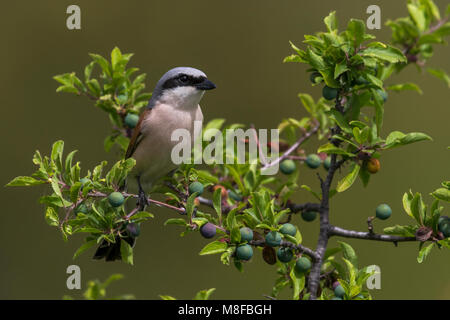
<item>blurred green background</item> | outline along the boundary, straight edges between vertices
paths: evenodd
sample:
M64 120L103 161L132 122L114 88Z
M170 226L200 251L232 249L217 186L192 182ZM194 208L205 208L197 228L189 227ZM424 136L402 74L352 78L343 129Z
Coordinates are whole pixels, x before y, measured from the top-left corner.
M115 45L123 51L136 53L130 63L148 74L146 82L149 92L164 72L175 66L192 66L204 70L219 88L205 95L202 104L205 120L223 116L230 122L253 123L259 128L275 128L284 117L301 117L305 115L296 94L305 91L318 99L321 88L311 86L303 64L281 64L284 57L292 53L288 41L301 45L303 35L324 29L322 20L331 10L337 10L341 26L346 25L349 18L367 19L366 8L371 4L381 5L383 25L387 19L406 15L405 1L288 1L251 0L233 1L50 1L10 1L2 5L0 33L3 45L0 51L3 122L1 129L1 185L16 176L33 173L32 154L37 149L48 155L52 141L65 139L66 150L79 149L77 157L86 171L105 158L113 162L115 154L104 155L103 140L110 130L109 120L84 97L54 93L57 85L51 76L70 71L82 73L90 52L107 55ZM66 288L66 266L73 264L81 266L83 290L88 279L97 278L103 280L113 273L123 273L126 278L110 286L109 294L133 293L140 299L157 299L159 294L169 294L181 298L190 298L200 289L216 287L213 298L232 299L261 299L263 294L269 294L276 275L274 267L266 264L258 257L246 265L244 274L221 264L218 256L199 257L198 252L207 242L195 233L180 239L177 226L164 227L162 222L176 214L160 208L150 208L157 218L145 224L135 250L135 266L91 260L92 250L73 262L72 255L82 242L82 236L77 235L65 244L58 231L44 223L43 208L36 200L47 191L43 188L5 188L1 189L2 211L0 257L0 299L59 299L65 294L78 295ZM428 194L449 178L450 136L448 127L450 90L439 80L411 67L393 78L388 83L417 82L425 93L391 93L385 109L384 135L395 129L407 132L423 130L435 139L386 152L382 158L382 169L365 190L359 182L350 190L332 199L331 221L347 228L365 230L367 218L381 201L390 204L394 212L392 218L385 222L377 221L375 227L379 232L384 226L409 223L408 218L402 209L401 196L409 189L423 193L429 203ZM450 299L449 252L434 250L421 266L416 261L418 243L401 243L397 249L392 244L348 240L358 252L361 265L376 264L381 268L382 289L371 291L376 299ZM70 31L65 26L67 5L79 4L82 12L82 30ZM306 245L315 247L318 222L306 224L297 216L293 219L300 227ZM429 65L450 71L449 47L440 47ZM314 172L303 169L300 182L319 188ZM372 32L382 41L389 41L390 30L384 26ZM310 200L306 192L298 191L295 201ZM314 142L305 147L312 153L318 145ZM437 1L442 9L449 1ZM281 295L288 299L290 291Z

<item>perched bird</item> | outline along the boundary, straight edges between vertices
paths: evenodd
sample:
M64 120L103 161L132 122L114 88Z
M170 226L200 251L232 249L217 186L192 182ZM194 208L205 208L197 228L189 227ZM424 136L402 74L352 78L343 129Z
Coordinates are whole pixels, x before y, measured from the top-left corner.
M172 132L177 129L185 129L190 132L192 141L194 140L194 121L203 121L203 115L199 103L205 91L216 88L215 84L207 79L206 75L200 70L188 67L177 67L166 72L156 85L148 105L141 115L139 121L134 130L126 154L126 158L132 157L137 161L127 180L127 188L138 191L139 197L138 204L142 211L148 203L147 193L155 182L178 167L171 160L172 148L179 142L171 140ZM105 241L101 244L94 256L94 260L105 258L108 262L120 258L120 237L116 237L116 243L112 244ZM130 244L134 245L134 239L122 238Z

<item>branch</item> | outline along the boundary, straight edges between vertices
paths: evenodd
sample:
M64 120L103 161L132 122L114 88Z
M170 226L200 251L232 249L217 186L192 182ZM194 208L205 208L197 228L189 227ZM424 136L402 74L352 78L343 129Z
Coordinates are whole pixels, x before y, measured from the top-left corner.
M308 256L315 261L320 258L318 254L314 251L311 249L300 244L296 245L293 243L286 241L282 241L280 245L282 247L288 247L292 249L296 250ZM264 247L265 245L265 240L253 240L248 243L251 245Z
M320 209L320 204L314 203L310 203L296 204L289 201L288 201L287 205L287 209L288 207L292 213L297 213L301 211L319 211Z
M331 236L338 236L350 238L369 240L389 242L397 243L398 242L405 242L418 241L415 237L399 236L393 235L377 234L369 232L362 232L358 231L348 230L338 227L330 225L328 233Z
M310 131L308 131L296 142L280 157L269 163L265 165L261 168L262 170L270 167L274 165L279 163L284 160L293 152L307 139L319 130L319 126L318 122Z

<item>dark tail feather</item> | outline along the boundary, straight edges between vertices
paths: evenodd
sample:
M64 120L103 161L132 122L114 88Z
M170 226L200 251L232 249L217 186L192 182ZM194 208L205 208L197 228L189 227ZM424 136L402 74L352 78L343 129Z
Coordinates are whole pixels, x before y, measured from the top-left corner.
M105 261L109 261L122 260L120 249L121 245L121 241L125 241L133 247L135 243L135 239L131 236L127 236L123 238L116 236L115 243L111 243L105 240L103 240L94 255L92 259L101 260L105 258Z

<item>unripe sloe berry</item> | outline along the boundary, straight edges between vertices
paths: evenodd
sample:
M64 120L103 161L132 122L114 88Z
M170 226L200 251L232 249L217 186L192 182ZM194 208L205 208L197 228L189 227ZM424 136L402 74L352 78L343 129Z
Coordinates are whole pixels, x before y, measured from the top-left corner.
M113 193L109 194L108 199L109 202L112 207L117 207L121 206L124 202L124 196L119 192L111 192Z
M314 220L315 220L316 216L317 216L317 212L313 211L303 211L301 214L302 217L304 221L310 222Z
M345 292L344 288L340 285L338 285L334 290L334 295L335 293L336 297L342 298L345 294Z
M327 100L332 100L336 98L338 94L338 89L329 87L328 86L324 86L322 93L323 97Z
M323 167L328 171L331 165L331 158L329 155L323 162Z
M375 158L371 158L368 162L367 160L366 166L367 170L372 174L373 174L377 173L380 169L380 162L379 160Z
M310 269L312 265L310 260L308 258L304 257L299 257L301 258L297 259L295 266L295 270L300 273L302 273L306 272Z
M190 195L191 195L196 192L197 192L197 196L199 196L203 193L204 189L204 188L203 184L197 181L190 183L188 190Z
M265 240L266 245L271 247L275 247L280 245L282 240L280 232L272 231L266 235Z
M295 226L289 223L284 223L286 224L283 224L279 231L283 234L288 235L295 237L297 230Z
M214 224L207 222L209 223L204 224L200 229L200 233L203 237L208 239L214 237L216 234L216 227Z
M322 161L321 161L320 157L316 154L312 154L308 155L305 161L306 164L309 168L314 169L318 168L321 164Z
M252 229L251 229L247 227L243 227L241 228L240 229L241 241L246 241L248 242L252 240L253 238L253 233Z
M128 113L125 118L124 121L126 125L127 126L131 128L135 128L137 124L139 121L139 116L135 114L129 113Z
M129 234L133 237L138 237L140 234L140 225L137 223L129 223L126 228Z
M438 227L439 231L443 234L445 238L450 237L450 218L449 218L446 216L441 216L438 221Z
M277 251L277 256L280 261L284 263L287 263L291 261L293 257L293 254L292 249L285 247L280 247Z
M245 245L238 246L236 249L236 258L240 259L238 260L242 260L246 261L251 259L253 255L253 250L251 246L247 244L243 244Z
M230 198L236 201L242 201L243 199L243 197L239 194L232 190L228 190L228 194Z
M316 83L316 78L321 77L323 76L318 72L314 72L312 73L311 73L310 77L310 81L314 84L318 83L318 80Z
M380 204L376 209L376 217L382 220L386 220L387 219L391 216L392 212L392 210L389 205L385 204Z
M280 164L280 171L284 174L289 175L293 173L295 171L296 167L294 160L288 159L287 160L283 160Z

